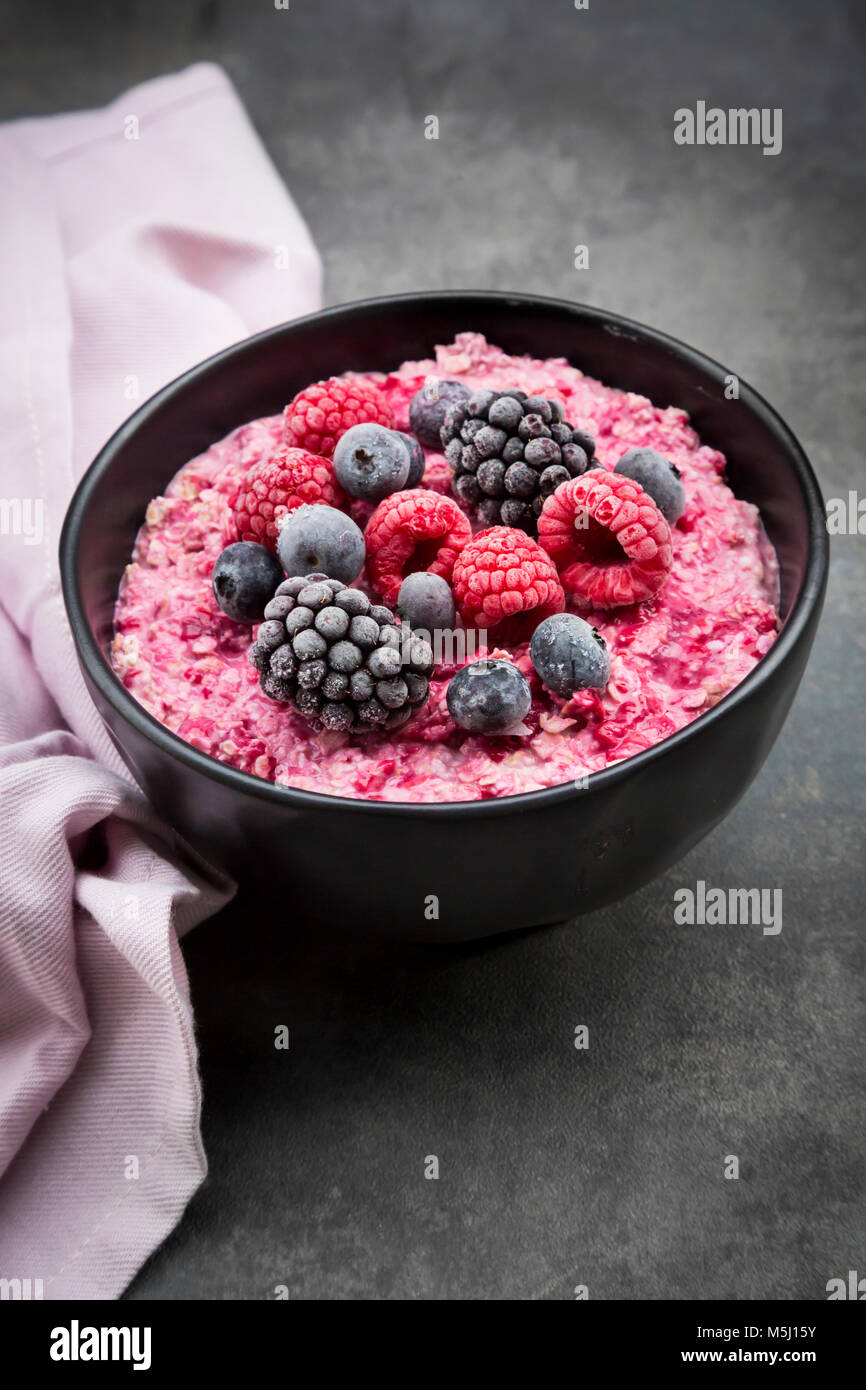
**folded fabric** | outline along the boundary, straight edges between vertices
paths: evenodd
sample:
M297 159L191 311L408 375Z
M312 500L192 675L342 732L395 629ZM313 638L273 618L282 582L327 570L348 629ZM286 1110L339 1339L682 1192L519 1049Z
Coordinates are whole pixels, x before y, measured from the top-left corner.
M207 1169L200 1139L200 1091L189 994L178 938L229 899L234 886L215 869L200 863L151 812L101 724L80 677L60 594L56 551L64 512L76 481L102 443L141 400L196 362L250 333L319 307L322 269L308 232L221 69L201 65L136 87L103 110L22 121L0 128L0 171L5 199L0 231L0 426L4 445L0 474L0 1277L9 1296L115 1298L176 1222Z

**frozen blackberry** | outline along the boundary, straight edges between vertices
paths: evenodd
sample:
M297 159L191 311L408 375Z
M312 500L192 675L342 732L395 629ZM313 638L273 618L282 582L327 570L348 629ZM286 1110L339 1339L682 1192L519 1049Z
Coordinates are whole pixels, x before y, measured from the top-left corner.
M399 729L427 699L434 661L431 645L415 635L404 641L394 611L382 604L373 605L363 593L318 573L284 580L264 609L265 616L247 656L258 673L261 689L272 700L292 703L313 728L344 732Z
M561 483L581 475L590 465L595 445L591 435L568 422L558 402L517 390L481 390L449 405L440 432L440 442L452 471L452 493L480 526L507 525L537 535L537 521L544 499Z

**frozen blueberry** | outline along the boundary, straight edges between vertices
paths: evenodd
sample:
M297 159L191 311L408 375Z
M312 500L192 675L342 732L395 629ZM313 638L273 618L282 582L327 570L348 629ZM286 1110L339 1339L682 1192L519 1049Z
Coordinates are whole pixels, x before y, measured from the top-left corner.
M337 479L350 496L372 502L377 502L407 486L411 465L411 457L404 435L374 423L367 422L353 426L340 437L334 450L333 465Z
M426 459L423 448L419 441L411 435L398 431L399 436L404 442L410 457L410 465L408 477L404 486L408 489L412 489L420 485L426 466ZM437 441L437 448L440 447Z
M537 674L548 689L561 696L567 697L582 689L604 689L610 677L610 655L605 641L596 630L580 617L567 613L560 613L544 619L536 628L530 641L530 657Z
M444 578L429 572L420 571L408 574L400 586L396 611L403 622L408 622L412 628L425 630L431 632L438 629L449 630L453 629L456 619L455 603L450 586Z
M266 606L272 598L283 577L283 569L277 557L265 547L255 542L241 541L230 545L219 554L214 567L212 581L214 597L221 610L230 618L241 623L252 624L262 620Z
M680 470L660 453L650 448L634 448L626 452L617 463L614 471L632 479L651 497L669 524L673 525L684 512L686 503L685 491L682 483Z
M365 559L365 544L362 532L353 520L342 511L323 504L303 504L286 515L280 527L277 542L277 553L288 576L310 575L313 571L321 571L329 577L350 584L358 577Z
M457 724L472 733L485 734L500 733L519 723L528 712L531 702L531 692L527 680L515 665L503 659L489 658L469 663L456 673L448 685L446 699L449 712Z
M430 378L414 396L410 403L409 417L411 431L424 446L437 450L441 448L440 431L450 406L468 401L471 393L467 387L458 381L440 380Z

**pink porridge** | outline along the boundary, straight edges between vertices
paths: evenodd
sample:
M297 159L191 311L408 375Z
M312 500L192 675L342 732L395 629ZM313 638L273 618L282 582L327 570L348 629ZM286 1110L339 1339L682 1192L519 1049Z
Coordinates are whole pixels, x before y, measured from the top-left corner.
M699 441L682 410L657 408L646 398L607 387L559 359L514 358L468 331L429 360L405 363L389 375L369 374L395 411L396 429L409 430L409 401L430 376L465 382L473 390L515 388L563 402L566 419L595 435L597 461L610 470L628 448L653 447L679 468L685 490L686 511L671 528L674 559L662 590L640 605L591 611L565 603L596 627L608 644L612 669L606 689L559 698L541 685L529 657L529 642L499 647L492 629L488 655L509 658L530 681L533 701L522 732L494 736L469 734L452 720L444 696L455 666L436 668L428 700L404 727L393 733L315 731L292 705L276 703L264 694L246 656L254 631L226 617L213 598L212 569L222 549L237 538L230 503L245 472L272 452L281 439L282 416L250 421L186 465L150 505L119 589L112 656L114 669L132 695L158 720L193 746L237 768L283 785L354 798L410 802L464 801L505 796L574 781L650 747L701 715L741 681L773 644L777 633L778 566L754 506L735 497L724 480L725 458ZM452 472L442 453L428 451L423 487L448 493ZM351 512L362 526L373 507L355 502Z

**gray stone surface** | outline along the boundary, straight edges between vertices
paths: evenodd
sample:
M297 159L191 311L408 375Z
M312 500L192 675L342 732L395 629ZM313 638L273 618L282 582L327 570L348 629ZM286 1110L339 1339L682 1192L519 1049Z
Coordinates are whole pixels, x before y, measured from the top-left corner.
M557 929L471 949L387 948L238 904L196 933L185 946L201 1039L209 1177L177 1230L130 1287L130 1298L264 1298L285 1283L294 1298L561 1299L586 1283L593 1298L822 1298L828 1278L866 1265L864 1232L862 610L866 536L837 539L828 605L808 675L780 741L741 807L672 872L617 907ZM0 117L98 104L132 83L205 57L225 64L325 256L327 301L426 287L505 287L583 299L656 324L725 361L776 404L806 445L829 497L864 489L863 6L790 0L601 4L458 1L270 4L43 4L8 7L0 56ZM783 108L783 152L774 159L753 148L679 148L672 143L673 110L697 102ZM783 887L784 929L675 927L672 893L701 877L713 885ZM274 1053L273 1028L285 1022L293 1033L290 1053ZM723 1180L726 1154L740 1156L740 1180ZM590 269L573 269L575 244L589 246ZM440 140L424 140L424 116L440 118ZM589 1025L589 1051L572 1046L575 1025ZM440 1158L439 1182L423 1178L428 1154Z

